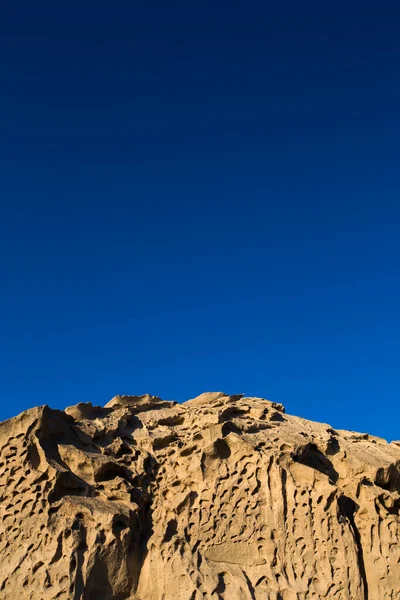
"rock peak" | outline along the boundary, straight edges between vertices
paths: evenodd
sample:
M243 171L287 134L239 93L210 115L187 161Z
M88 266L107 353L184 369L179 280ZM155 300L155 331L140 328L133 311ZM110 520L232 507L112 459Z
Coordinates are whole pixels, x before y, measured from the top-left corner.
M260 398L209 391L181 404L147 394L138 396L117 395L103 407L81 402L62 411L44 407L33 409L0 424L0 508L2 517L0 527L0 599L63 600L326 600L392 600L399 597L400 531L400 443L353 432L333 430L328 424L316 423L286 414L281 404Z

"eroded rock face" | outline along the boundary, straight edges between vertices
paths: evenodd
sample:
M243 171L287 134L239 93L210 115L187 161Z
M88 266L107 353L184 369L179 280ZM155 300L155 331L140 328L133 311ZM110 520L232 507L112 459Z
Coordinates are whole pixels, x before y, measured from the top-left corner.
M342 431L285 414L282 406L262 399L209 393L180 405L151 396L116 396L103 408L81 403L62 412L41 406L0 424L0 598L6 600L197 600L305 600L326 598L342 600L400 600L400 446L369 435Z

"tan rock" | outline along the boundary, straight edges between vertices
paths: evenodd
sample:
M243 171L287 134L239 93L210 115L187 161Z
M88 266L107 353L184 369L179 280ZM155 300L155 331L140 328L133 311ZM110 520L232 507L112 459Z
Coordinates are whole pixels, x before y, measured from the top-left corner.
M204 394L181 405L148 395L114 397L104 408L81 403L61 411L38 407L0 424L0 600L310 600L315 599L360 600L400 600L400 444L365 434L334 430L329 426L285 414L283 406L263 399L215 393Z

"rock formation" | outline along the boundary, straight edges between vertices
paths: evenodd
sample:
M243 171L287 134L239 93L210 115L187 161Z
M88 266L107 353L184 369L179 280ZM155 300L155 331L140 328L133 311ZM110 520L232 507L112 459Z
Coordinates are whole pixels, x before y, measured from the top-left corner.
M334 599L341 600L399 600L400 596L400 444L364 434L334 430L329 426L286 415L282 406L262 399L209 393L180 405L151 396L116 396L104 408L82 403L60 411L41 406L0 424L0 600L288 600Z

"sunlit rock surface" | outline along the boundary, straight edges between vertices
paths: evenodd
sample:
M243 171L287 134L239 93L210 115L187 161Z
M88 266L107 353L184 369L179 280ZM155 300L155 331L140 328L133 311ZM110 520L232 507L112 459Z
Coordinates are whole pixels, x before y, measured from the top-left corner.
M282 406L263 399L207 393L181 405L151 396L116 396L104 408L81 403L62 412L41 406L0 424L0 600L12 600L246 600L306 600L315 599L360 600L400 600L400 444L364 434L334 430L329 426L286 415Z

